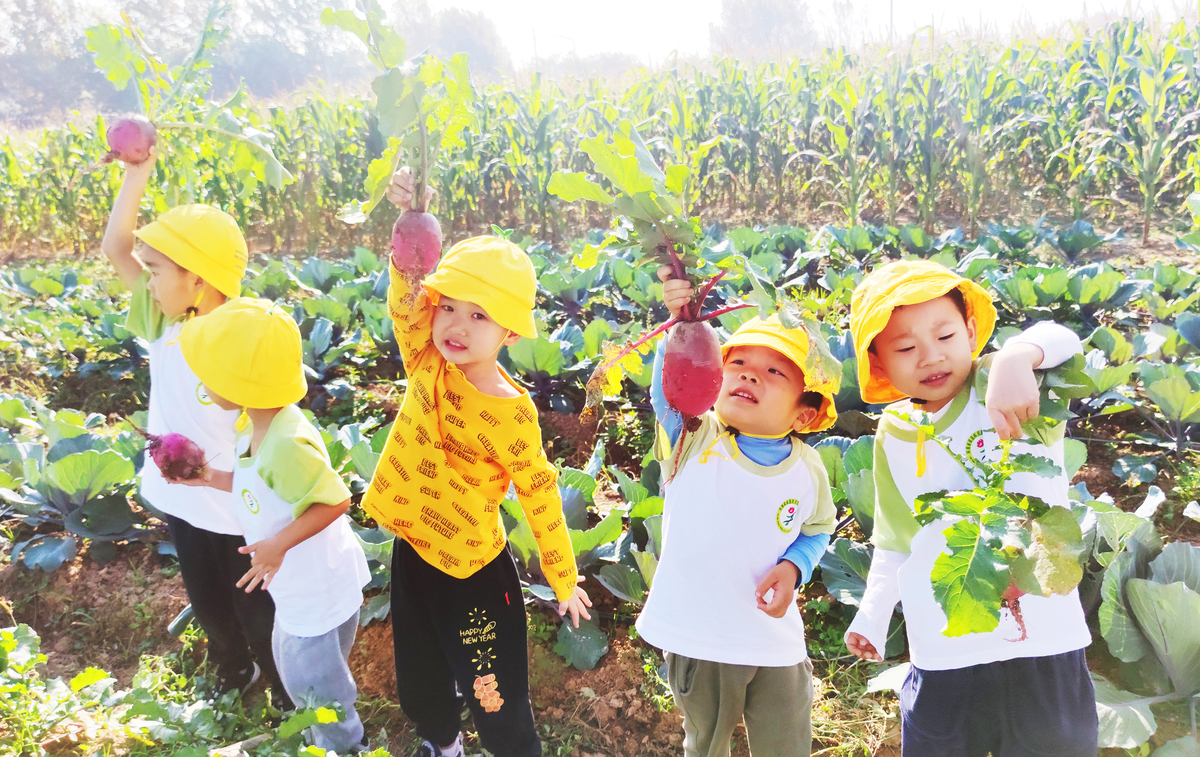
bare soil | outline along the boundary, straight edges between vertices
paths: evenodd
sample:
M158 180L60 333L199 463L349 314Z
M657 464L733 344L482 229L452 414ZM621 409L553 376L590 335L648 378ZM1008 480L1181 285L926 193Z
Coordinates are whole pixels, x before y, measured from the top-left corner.
M28 623L41 636L42 650L50 658L42 675L67 679L90 665L110 671L122 687L129 687L142 655L169 655L183 650L181 641L167 634L167 625L188 603L174 560L137 543L121 546L113 562L99 565L83 550L72 563L50 574L11 565L0 568L0 606L11 608L11 618L0 619L0 625L16 622ZM609 634L610 650L592 671L576 671L553 651L558 621L551 611L531 606L529 647L531 695L536 717L555 753L577 757L681 755L682 727L678 710L659 710L651 694L666 693L647 677L645 666L662 662L640 639L631 638L621 602L590 580L584 585L595 598L603 629ZM360 690L360 708L372 736L386 729L390 750L397 755L407 754L415 744L410 725L396 705L391 625L387 620L360 629L350 662ZM734 738L736 757L748 757L743 729ZM834 689L818 679L820 697L839 696ZM874 752L878 755L898 755L891 743ZM468 752L478 751L478 744L468 736Z

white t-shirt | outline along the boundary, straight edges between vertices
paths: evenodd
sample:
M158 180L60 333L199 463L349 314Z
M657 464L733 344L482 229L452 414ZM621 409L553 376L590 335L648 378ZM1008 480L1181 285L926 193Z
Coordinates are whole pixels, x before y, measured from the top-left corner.
M150 274L144 273L134 287L127 327L134 333L147 341L150 385L147 431L159 435L179 433L192 440L204 450L208 466L215 471L232 471L234 464L234 424L239 412L223 410L208 398L200 381L184 360L178 341L183 324L182 319L170 323L150 298L146 285ZM232 501L228 494L212 488L167 483L147 451L141 472L140 494L155 508L207 531L230 535L243 534Z
M658 648L688 657L722 663L770 667L792 666L807 658L803 622L795 603L790 604L783 618L772 618L756 607L756 586L803 529L805 533L832 532L836 515L824 466L815 450L795 440L791 456L776 466L759 466L740 453L732 440L711 414L704 416L701 429L680 440L685 447L681 469L666 486L663 519L663 547L650 594L636 624L639 634Z
M931 574L937 557L947 548L944 532L955 518L943 518L921 527L912 520L912 506L918 496L937 491L971 489L975 485L959 463L933 441L924 442L925 475L917 477L917 428L891 413L912 410L909 401L894 403L881 418L875 441L876 527L872 539L876 547L864 600L848 632L863 634L882 654L889 620L897 601L903 602L911 662L922 670L946 670L1017 658L1054 655L1087 647L1091 639L1077 592L1047 597L1027 595L1019 599L1028 637L1017 642L1022 634L1013 616L1004 609L994 632L945 637L946 617L932 590ZM950 438L950 446L957 454L966 454L968 445L977 459L995 460L999 454L999 440L972 378L948 406L932 415L937 435ZM1027 453L1051 459L1060 469L1060 475L1047 479L1032 473L1017 473L1007 482L1006 491L1037 496L1055 507L1068 505L1062 438L1050 447L1015 441L1011 454Z
M338 505L350 496L339 476L329 468L328 457L318 433L298 409L293 405L280 410L254 456L245 456L250 440L250 426L237 440L238 458L233 477L233 499L249 545L277 534L313 504ZM362 548L350 529L348 519L343 515L318 533L289 549L268 588L276 607L276 625L296 637L318 637L338 627L363 604L362 587L370 581L370 574ZM295 501L286 501L275 488L283 489ZM268 481L277 481L274 489Z

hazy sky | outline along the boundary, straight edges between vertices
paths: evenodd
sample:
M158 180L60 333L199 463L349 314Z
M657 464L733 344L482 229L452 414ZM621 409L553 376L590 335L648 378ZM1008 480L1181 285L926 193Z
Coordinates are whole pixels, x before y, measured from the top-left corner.
M722 0L607 0L600 3L565 0L429 0L433 10L454 6L484 13L495 22L517 66L531 61L537 53L538 57L574 51L581 56L610 51L634 54L649 64L663 61L673 49L685 54L709 54L709 24L719 23ZM1150 14L1157 12L1166 20L1178 18L1184 7L1195 12L1195 0L1090 0L985 0L851 0L854 18L850 33L871 40L887 39L890 2L894 2L896 33L902 34L928 25L932 20L939 31L951 32L983 26L1006 35L1014 24L1033 24L1043 30L1101 13L1123 14L1127 9ZM835 21L821 12L831 4L809 0L810 12L828 36L837 34Z

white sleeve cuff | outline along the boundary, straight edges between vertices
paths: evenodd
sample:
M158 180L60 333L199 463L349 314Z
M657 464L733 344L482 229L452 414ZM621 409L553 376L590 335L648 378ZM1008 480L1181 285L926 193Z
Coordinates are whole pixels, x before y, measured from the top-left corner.
M1082 353L1082 341L1072 330L1053 321L1042 321L1035 324L1020 334L1009 339L1005 344L1014 343L1022 343L1034 345L1042 349L1044 356L1042 363L1037 367L1040 371L1054 368L1064 363L1074 355Z
M859 609L845 635L856 633L866 638L875 648L881 657L885 656L886 642L893 610L900 600L899 569L909 559L909 554L885 550L875 547L866 586Z

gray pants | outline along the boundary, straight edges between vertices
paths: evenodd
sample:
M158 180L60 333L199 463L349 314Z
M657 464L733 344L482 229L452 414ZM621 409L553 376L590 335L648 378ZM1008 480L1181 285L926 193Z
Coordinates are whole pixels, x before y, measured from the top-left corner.
M729 757L730 740L737 725L744 717L750 751L756 757L808 757L811 753L811 714L813 702L812 663L807 659L791 667L757 667L703 661L667 652L668 683L684 719L684 757Z
M320 636L312 637L295 637L275 625L272 640L272 648L277 668L286 691L298 707L325 705L332 701L340 703L346 718L339 722L311 726L310 735L313 746L343 753L355 751L363 745L364 727L356 711L357 688L347 662L356 636L360 611L356 612L338 627Z

